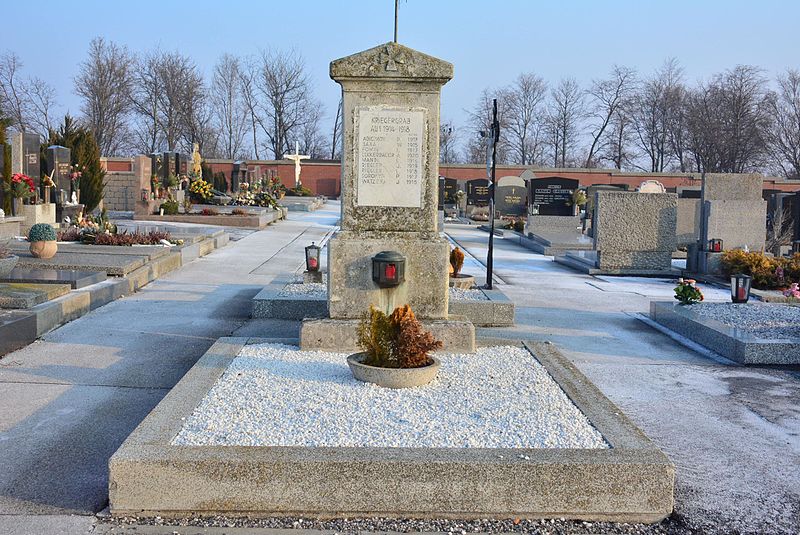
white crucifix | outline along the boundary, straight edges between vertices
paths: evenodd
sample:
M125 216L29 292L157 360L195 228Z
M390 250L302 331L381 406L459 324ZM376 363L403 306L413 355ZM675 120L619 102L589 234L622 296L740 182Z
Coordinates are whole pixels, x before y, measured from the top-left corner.
M301 167L300 160L310 159L310 156L306 155L299 155L299 144L296 140L295 154L284 155L284 159L288 159L294 161L295 165L295 189L299 188L301 184L300 177Z

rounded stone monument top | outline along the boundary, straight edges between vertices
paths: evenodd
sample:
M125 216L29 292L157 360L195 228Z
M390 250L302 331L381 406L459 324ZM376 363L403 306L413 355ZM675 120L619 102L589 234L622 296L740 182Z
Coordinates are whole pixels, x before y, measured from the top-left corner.
M348 79L370 78L393 79L420 79L437 80L443 83L453 78L454 66L450 63L394 42L389 42L370 49L330 62L330 77L336 81Z

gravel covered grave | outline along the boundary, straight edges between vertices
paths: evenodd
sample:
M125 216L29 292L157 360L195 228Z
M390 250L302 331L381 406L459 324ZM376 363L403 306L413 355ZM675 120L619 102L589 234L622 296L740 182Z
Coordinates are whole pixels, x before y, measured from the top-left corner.
M327 299L327 287L326 283L310 283L295 282L285 285L278 295L278 297L295 297L299 296L323 299ZM484 293L477 289L461 289L449 287L450 299L457 300L486 300L488 299Z
M739 304L733 303L710 303L704 302L688 306L691 311L701 316L716 320L728 326L738 328L762 339L800 339L800 307L778 304L754 303Z
M525 349L510 346L483 348L472 354L446 354L441 356L442 366L437 379L428 385L412 389L392 390L354 380L346 363L347 354L300 350L296 347L277 344L246 345L187 420L172 443L178 445L307 446L541 448L606 448L607 444L539 363Z

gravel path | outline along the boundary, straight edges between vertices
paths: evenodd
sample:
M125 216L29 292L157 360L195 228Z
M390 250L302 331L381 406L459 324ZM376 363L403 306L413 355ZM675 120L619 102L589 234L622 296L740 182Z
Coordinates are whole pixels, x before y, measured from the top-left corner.
M690 305L690 310L698 315L716 320L726 325L739 328L759 338L768 339L775 339L800 338L800 307L778 304L754 303L741 304L729 303L703 303Z
M342 353L299 351L296 347L277 344L260 344L245 347L195 410L173 441L177 445L432 447L541 448L606 448L606 443L538 362L524 349L510 346L483 348L473 354L443 354L439 377L428 385L412 389L392 390L354 380Z

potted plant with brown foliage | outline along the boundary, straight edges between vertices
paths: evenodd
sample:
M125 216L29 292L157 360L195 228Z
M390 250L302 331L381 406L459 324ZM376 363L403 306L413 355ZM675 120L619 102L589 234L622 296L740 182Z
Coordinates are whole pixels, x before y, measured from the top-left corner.
M449 281L449 286L452 287L464 289L471 289L475 284L474 276L461 273L465 256L457 245L450 253L449 262L450 266Z
M409 305L397 308L389 315L371 306L360 323L358 329L358 346L364 351L348 356L347 361L355 379L394 389L420 386L429 383L437 376L440 366L440 361L428 353L442 348L442 342L426 331L414 314Z

